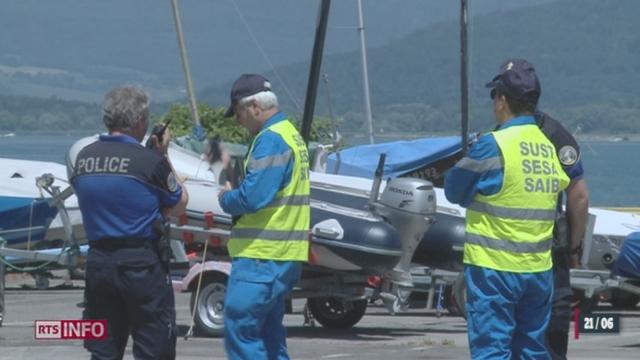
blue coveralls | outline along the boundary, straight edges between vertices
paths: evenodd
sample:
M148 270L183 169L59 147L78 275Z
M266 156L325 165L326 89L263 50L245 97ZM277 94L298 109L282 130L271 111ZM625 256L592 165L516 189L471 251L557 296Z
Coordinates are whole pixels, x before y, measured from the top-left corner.
M553 270L534 273L516 273L465 264L464 274L467 285L468 336L470 349L473 359L549 359L544 334L550 318L553 289ZM504 176L504 167L475 171L454 166L447 175L445 181L445 195L450 202L459 204L464 207L468 206L478 193L487 196L496 194L501 190ZM480 162L484 160L502 156L493 134L486 134L471 148L467 157ZM498 128L504 128L535 123L533 116L520 116L503 124Z
M300 278L302 267L302 262L265 260L245 258L234 258L226 295L224 324L225 328L225 348L229 359L288 359L286 340L286 329L282 323L285 309L285 298ZM235 216L257 212L275 199L277 192L285 188L291 182L294 160L292 156L287 163L248 171L239 188L225 193L220 203L225 212ZM268 130L260 136L256 138L252 154L254 160L290 152L290 148L280 135ZM265 122L263 129L286 119L286 114L278 113Z
M76 161L72 183L78 199L90 248L87 259L85 292L86 304L83 316L87 319L107 319L109 335L107 341L86 341L85 346L92 354L92 359L117 359L122 358L130 332L133 339L133 356L138 359L175 359L176 334L174 297L167 266L160 263L155 249L155 241L161 236L152 226L157 219L164 220L160 209L175 206L181 200L182 188L177 183L168 161L157 152L144 148L132 137L125 135L101 135L99 141L87 146L80 152Z

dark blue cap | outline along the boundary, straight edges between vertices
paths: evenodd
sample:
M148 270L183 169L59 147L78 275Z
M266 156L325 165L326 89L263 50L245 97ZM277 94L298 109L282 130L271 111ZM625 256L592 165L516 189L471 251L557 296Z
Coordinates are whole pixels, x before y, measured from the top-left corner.
M225 117L230 117L234 115L234 106L242 99L264 91L271 91L271 83L264 77L258 74L243 74L233 84L230 95L230 105L225 114Z
M524 102L536 106L541 93L541 86L533 65L527 61L522 59L509 59L501 65L500 70L498 75L494 77L492 81L486 84L486 88L491 88L496 90L510 98Z

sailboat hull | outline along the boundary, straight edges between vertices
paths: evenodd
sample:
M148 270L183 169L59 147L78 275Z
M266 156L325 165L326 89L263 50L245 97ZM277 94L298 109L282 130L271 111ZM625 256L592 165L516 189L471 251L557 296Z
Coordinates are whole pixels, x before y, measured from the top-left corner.
M16 206L11 213L2 213L1 217L0 234L3 230L29 228L29 230L20 235L19 230L9 234L0 235L4 238L10 240L7 246L19 249L56 247L63 243L66 238L62 220L56 208L47 204L51 195L36 185L36 179L46 173L54 176L54 186L59 186L62 191L68 186L66 166L58 163L5 158L0 158L0 212L6 211L11 203L16 204L10 199L21 199L26 207L21 209ZM65 207L77 239L84 242L84 230L82 224L82 216L78 206L76 197L73 195L65 200Z
M47 200L25 197L0 196L0 237L5 240L7 247L19 247L36 245L45 238L49 226L57 213L57 209L51 207Z

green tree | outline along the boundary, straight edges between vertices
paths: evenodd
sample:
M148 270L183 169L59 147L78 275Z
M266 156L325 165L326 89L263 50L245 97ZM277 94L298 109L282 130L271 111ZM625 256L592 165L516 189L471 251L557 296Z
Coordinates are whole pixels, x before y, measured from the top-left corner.
M201 123L207 133L207 137L220 136L224 141L234 143L244 144L248 145L252 137L244 128L240 126L231 118L225 118L224 113L226 109L223 107L212 107L205 103L199 103L198 108ZM189 106L180 104L173 104L168 113L154 119L154 122L161 122L165 123L171 119L170 129L175 137L191 134L193 125L191 113ZM312 129L309 140L322 142L330 140L331 129L332 129L330 121L325 118L315 118L312 125ZM300 120L290 117L295 126L300 130Z
M246 130L238 125L231 119L224 117L225 108L221 107L214 108L207 104L202 103L198 105L198 110L201 123L209 137L218 135L226 141L235 143L248 144L250 140L250 136ZM166 123L167 121L171 120L170 128L174 136L178 137L184 135L191 134L193 125L191 113L189 106L178 104L173 104L168 112L157 119L158 121Z

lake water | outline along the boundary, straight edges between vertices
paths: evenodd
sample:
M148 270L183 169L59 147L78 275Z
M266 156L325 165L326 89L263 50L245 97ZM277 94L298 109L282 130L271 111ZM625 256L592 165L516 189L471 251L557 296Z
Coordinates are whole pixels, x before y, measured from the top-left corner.
M583 161L586 171L586 177L590 189L591 205L596 206L623 206L640 207L640 145L640 141L625 141L617 142L595 141L581 142ZM11 137L0 137L0 157L19 158L31 160L51 161L64 163L66 154L71 145L82 136L36 135L18 135Z

